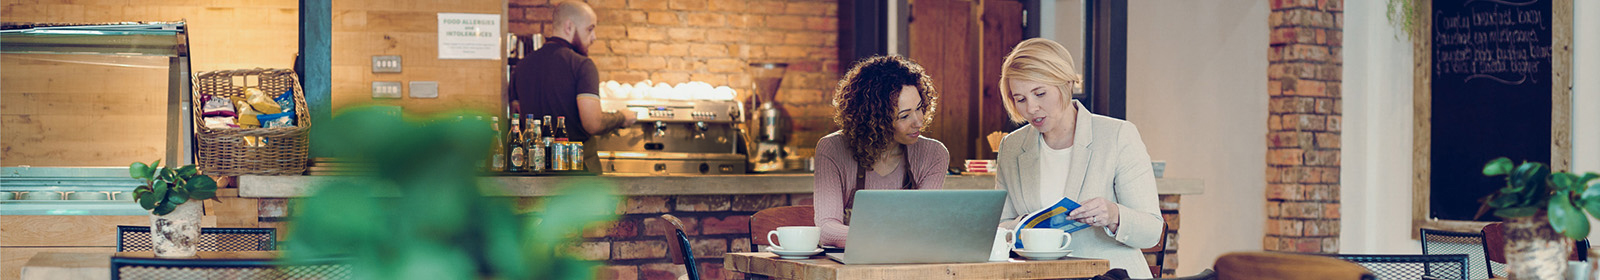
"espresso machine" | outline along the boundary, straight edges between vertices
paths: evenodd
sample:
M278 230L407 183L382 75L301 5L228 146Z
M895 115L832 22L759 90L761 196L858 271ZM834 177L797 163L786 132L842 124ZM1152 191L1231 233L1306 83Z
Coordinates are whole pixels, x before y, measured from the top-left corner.
M751 63L750 70L755 91L750 103L752 107L751 119L747 124L747 129L753 131L753 135L748 135L749 143L748 159L753 171L760 172L772 172L785 170L785 159L788 154L784 148L792 128L792 121L788 113L776 97L787 67L787 63Z
M698 93L709 88L681 87L669 91L683 94L675 96L662 96L615 94L602 94L602 111L634 114L638 117L635 124L609 133L595 136L587 145L599 154L602 171L606 173L664 174L741 174L746 172L746 157L737 151L741 138L737 125L743 114L739 103L733 99L731 91L726 97L704 97Z

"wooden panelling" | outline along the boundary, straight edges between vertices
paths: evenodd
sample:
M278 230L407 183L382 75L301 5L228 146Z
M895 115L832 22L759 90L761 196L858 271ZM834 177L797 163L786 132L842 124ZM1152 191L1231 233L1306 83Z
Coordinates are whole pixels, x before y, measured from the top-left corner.
M333 3L333 78L332 96L334 110L357 104L376 103L402 106L407 112L430 113L462 108L498 113L501 105L505 63L501 60L448 60L438 59L437 13L470 13L503 14L507 4L502 1L476 0L446 2L420 1L355 0ZM375 81L435 81L439 82L439 99L411 99L409 86L400 99L371 99L371 84ZM398 55L402 57L403 73L370 73L371 57L375 55ZM509 26L502 21L502 28Z
M123 225L150 226L150 215L126 216L84 216L62 215L7 215L0 219L0 243L7 247L18 246L53 246L57 247L108 246L116 246L116 226ZM217 227L217 218L212 216L202 216L201 227Z
M996 157L985 136L993 132L1009 132L1009 127L1013 127L1001 102L1008 102L1007 97L1001 96L1001 87L1007 85L999 84L1000 71L1005 58L1015 46L1024 39L1022 34L1023 6L1022 2L1011 0L989 0L984 2L982 21L983 26L982 45L982 76L981 84L982 90L976 117L977 129L974 139L964 139L971 142L976 158L992 159Z
M940 96L933 121L927 130L927 136L942 141L950 152L950 166L959 166L967 159L974 158L973 141L967 138L975 138L977 129L974 123L978 109L978 50L977 3L965 0L917 0L912 2L911 21L909 31L911 46L909 56L927 69Z
M224 188L218 190L217 195L219 201L205 200L205 215L217 217L217 227L258 227L259 207L257 199L251 198L242 198L238 197L238 188Z
M0 254L0 279L19 279L22 267L35 255L41 252L93 253L110 252L115 252L115 246L109 247L0 247L5 252Z

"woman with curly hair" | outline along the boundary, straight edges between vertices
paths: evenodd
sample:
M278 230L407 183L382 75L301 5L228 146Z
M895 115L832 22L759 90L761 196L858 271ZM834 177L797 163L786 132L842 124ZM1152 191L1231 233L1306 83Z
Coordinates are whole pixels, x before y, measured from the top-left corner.
M821 229L821 244L844 248L855 191L866 189L938 189L942 187L949 160L949 153L940 141L920 136L920 132L930 120L936 104L935 90L929 77L921 66L902 56L875 56L858 62L840 81L833 102L837 109L834 119L841 129L822 138L816 146L814 192L815 222Z

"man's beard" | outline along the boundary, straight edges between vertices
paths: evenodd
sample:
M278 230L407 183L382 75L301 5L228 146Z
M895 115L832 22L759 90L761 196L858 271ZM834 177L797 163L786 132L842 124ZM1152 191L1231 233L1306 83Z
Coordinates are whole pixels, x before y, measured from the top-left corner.
M573 42L569 42L573 45L574 50L581 55L587 56L589 46L584 42L586 41L581 32L573 35Z

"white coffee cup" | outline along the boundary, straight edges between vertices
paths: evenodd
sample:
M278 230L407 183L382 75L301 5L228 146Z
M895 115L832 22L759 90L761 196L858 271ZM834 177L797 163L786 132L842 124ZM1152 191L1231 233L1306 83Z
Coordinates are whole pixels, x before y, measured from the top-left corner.
M1012 248L1013 231L1002 228L997 228L997 230L989 261L1004 261L1009 260L1009 252Z
M768 240L771 245L769 249L773 251L811 251L817 249L820 241L820 228L813 226L785 226L769 232L767 235Z
M1026 229L1021 229L1018 235L1025 251L1054 252L1065 251L1072 241L1070 234L1056 228L1028 228Z

